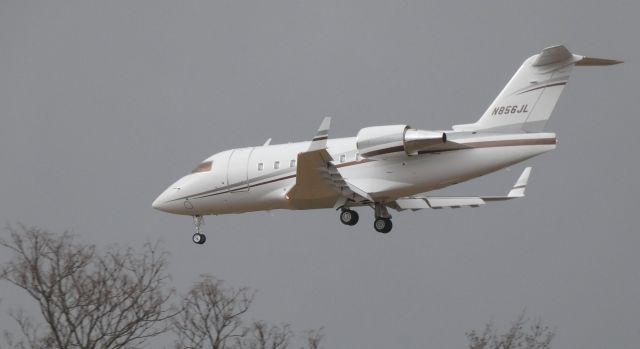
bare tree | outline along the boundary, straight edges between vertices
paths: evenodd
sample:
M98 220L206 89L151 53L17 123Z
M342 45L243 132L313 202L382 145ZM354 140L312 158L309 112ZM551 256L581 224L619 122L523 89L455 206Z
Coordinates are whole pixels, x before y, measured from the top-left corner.
M248 310L254 299L254 292L245 287L239 288L225 288L222 282L210 276L203 276L201 281L195 284L182 301L182 311L172 321L174 331L178 336L177 347L223 349L229 346L234 346L240 338L244 337L248 331L243 325L242 316Z
M529 321L525 315L524 310L505 333L501 334L490 322L481 333L474 330L466 333L469 343L469 349L550 349L551 342L555 335L555 331L547 326L543 325L540 319L534 322L528 328L524 328Z
M263 321L254 321L247 329L246 335L237 341L238 347L242 349L285 349L288 347L293 334L288 324L276 325L270 325Z
M0 240L0 245L12 253L12 258L1 267L0 278L26 291L30 297L36 301L45 326L36 325L20 312L14 312L13 316L23 334L22 340L9 339L15 348L37 348L41 347L94 349L129 348L139 347L150 337L163 333L168 329L165 321L173 315L168 303L173 291L164 289L168 280L166 253L159 250L157 245L147 244L143 252L138 254L131 249L111 248L102 253L98 252L94 245L77 242L73 234L65 233L57 235L40 229L21 226L18 230L9 227L9 238Z
M46 347L47 339L46 337L42 337L38 335L39 326L35 325L24 313L21 309L15 311L11 311L9 315L17 324L20 332L19 334L21 337L16 338L16 335L10 331L6 330L4 332L4 339L10 348L22 349L39 348Z
M254 300L255 292L246 287L234 288L224 286L223 282L211 276L203 276L201 280L192 287L183 299L180 313L171 320L173 329L178 336L176 343L176 348L212 349L286 349L290 346L293 335L289 324L273 325L263 321L255 321L245 326L243 318ZM324 337L322 329L305 331L305 339L309 349L318 349Z
M320 345L322 342L324 338L323 328L319 328L321 329L311 330L305 331L308 348L309 349L320 349Z

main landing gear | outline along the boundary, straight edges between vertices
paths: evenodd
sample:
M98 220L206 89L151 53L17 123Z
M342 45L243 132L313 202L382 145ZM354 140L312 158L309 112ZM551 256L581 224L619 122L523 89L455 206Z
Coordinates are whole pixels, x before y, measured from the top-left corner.
M378 232L385 234L391 232L393 224L392 226L391 216L388 212L387 207L379 203L376 203L374 207L375 212L374 229ZM342 207L339 217L341 222L346 225L352 226L358 223L359 219L359 215L356 211Z
M204 223L204 219L203 217L198 215L199 216L193 216L193 217L195 228L196 233L192 236L192 241L197 244L201 245L205 243L206 241L206 236L202 233L201 232L201 227Z
M351 226L356 225L359 220L359 216L357 212L349 209L342 209L340 215L340 220L343 224Z
M378 232L385 234L389 233L392 229L392 223L391 219L392 217L389 213L386 206L379 203L375 203L374 209L376 218L374 222L374 229Z
M374 222L374 229L378 232L385 234L389 233L391 230L393 225L391 219L387 218L376 218Z

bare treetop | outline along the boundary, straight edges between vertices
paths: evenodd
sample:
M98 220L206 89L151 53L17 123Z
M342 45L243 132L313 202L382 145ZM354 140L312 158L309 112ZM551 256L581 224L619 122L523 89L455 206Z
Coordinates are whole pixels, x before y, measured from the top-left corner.
M247 288L224 288L221 281L207 275L202 277L202 280L195 284L183 300L182 311L172 322L174 330L179 336L178 347L185 347L223 349L231 340L244 337L247 331L243 328L242 315L247 312L254 298L254 292Z
M58 236L36 228L21 227L17 230L9 227L9 239L0 240L0 245L13 252L11 260L2 267L1 278L26 291L36 301L45 322L44 328L40 329L21 313L13 313L25 338L11 343L17 347L45 347L95 349L132 348L141 346L146 339L166 331L165 320L173 315L167 303L173 291L164 289L168 280L166 253L159 250L157 245L146 244L143 254L136 254L130 249L111 248L100 254L93 245L76 242L73 234L65 233Z
M21 333L4 332L4 339L10 348L23 349L49 348L70 349L130 349L147 347L148 339L172 329L177 336L175 348L212 349L287 349L293 337L289 324L273 325L263 321L253 321L246 323L244 318L254 299L255 292L247 287L225 287L222 282L211 276L204 276L190 288L177 307L169 306L175 292L168 286L167 254L155 244L146 244L142 250L112 247L101 251L93 245L79 242L72 233L52 234L44 230L20 226L18 230L10 227L8 239L0 239L0 246L9 251L10 259L0 266L0 278L25 291L35 302L39 310L40 321L33 321L21 308L11 311L10 315L17 323ZM323 337L321 330L305 332L308 349L318 349Z
M492 323L487 324L482 332L478 332L473 330L466 333L469 343L469 349L550 349L552 340L555 335L555 331L547 326L543 325L540 319L534 322L527 328L525 326L529 321L525 316L525 312L523 311L505 333L499 333Z

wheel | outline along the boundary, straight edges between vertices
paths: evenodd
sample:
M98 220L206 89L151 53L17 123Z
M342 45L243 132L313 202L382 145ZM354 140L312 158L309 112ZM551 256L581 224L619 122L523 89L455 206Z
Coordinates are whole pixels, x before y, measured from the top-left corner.
M376 218L374 222L374 229L378 232L386 234L387 233L391 231L392 227L392 223L390 219L382 218Z
M358 223L359 217L358 213L355 211L346 209L341 211L340 216L340 220L343 224L352 226Z
M200 245L205 243L206 241L206 235L197 233L192 236L192 241L195 243Z
M390 232L392 228L392 222L390 219L384 218L377 218L374 222L374 229L378 232L385 234Z

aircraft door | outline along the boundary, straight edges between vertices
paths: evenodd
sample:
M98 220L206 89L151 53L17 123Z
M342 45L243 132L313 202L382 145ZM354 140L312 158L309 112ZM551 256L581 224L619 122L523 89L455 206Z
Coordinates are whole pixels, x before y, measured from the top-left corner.
M243 184L232 192L241 192L249 190L248 179L248 164L250 156L254 149L253 147L247 148L234 149L231 154L228 162L227 173L227 181L228 185L232 185L241 183Z

